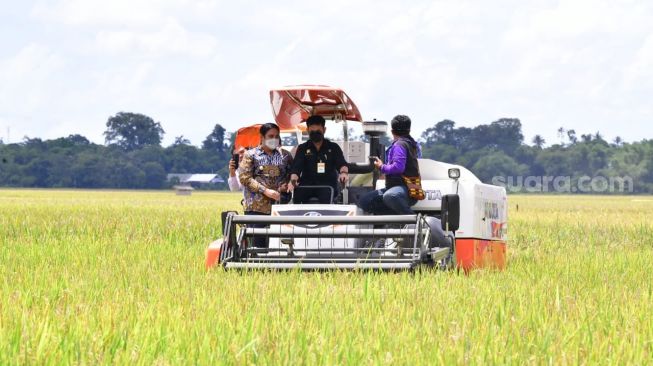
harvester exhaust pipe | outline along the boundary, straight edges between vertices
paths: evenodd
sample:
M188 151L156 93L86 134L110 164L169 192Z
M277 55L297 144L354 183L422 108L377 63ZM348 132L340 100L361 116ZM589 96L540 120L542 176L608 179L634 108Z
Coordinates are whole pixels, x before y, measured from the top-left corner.
M367 121L363 122L363 128L364 134L368 137L370 145L370 156L367 164L353 163L349 164L349 172L353 174L359 174L374 173L373 182L374 187L378 178L378 172L375 171L374 166L374 157L378 157L383 160L384 158L384 154L383 147L380 142L380 137L387 133L387 122L374 120L372 121Z

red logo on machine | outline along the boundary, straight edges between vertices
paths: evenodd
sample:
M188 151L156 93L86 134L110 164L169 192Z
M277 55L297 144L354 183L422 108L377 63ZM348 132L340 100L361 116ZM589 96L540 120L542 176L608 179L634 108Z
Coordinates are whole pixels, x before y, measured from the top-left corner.
M493 238L499 238L503 237L504 234L506 229L506 223L491 221L491 230L492 234L491 234Z

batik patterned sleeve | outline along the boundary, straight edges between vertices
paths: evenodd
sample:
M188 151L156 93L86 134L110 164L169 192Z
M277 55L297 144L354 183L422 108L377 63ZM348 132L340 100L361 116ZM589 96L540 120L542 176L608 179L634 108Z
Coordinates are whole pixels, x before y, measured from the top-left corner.
M263 185L254 179L254 168L255 170L254 158L251 151L247 151L244 155L239 170L239 179L243 187L245 187L250 191L256 193L265 188Z

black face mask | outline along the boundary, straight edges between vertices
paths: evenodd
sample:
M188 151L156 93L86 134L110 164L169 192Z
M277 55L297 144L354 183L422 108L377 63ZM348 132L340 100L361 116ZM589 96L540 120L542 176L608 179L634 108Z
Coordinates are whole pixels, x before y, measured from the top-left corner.
M320 131L310 131L309 133L309 137L312 142L317 143L321 142L323 139L323 133Z

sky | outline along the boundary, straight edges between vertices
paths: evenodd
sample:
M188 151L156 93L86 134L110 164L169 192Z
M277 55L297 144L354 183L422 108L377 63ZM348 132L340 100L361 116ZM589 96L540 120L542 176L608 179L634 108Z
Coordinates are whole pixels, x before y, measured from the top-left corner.
M101 144L107 118L121 111L143 113L161 123L165 131L164 146L182 135L198 146L218 122L230 132L249 124L273 121L268 90L285 85L320 84L342 87L357 104L365 119L389 120L398 113L412 117L414 136L444 118L469 127L507 117L521 119L526 142L539 133L549 144L558 142L557 128L574 129L578 134L599 132L608 140L618 136L629 142L653 137L653 1L463 1L317 1L127 0L78 0L20 1L0 0L0 137L15 143L27 136L48 139L79 133Z

